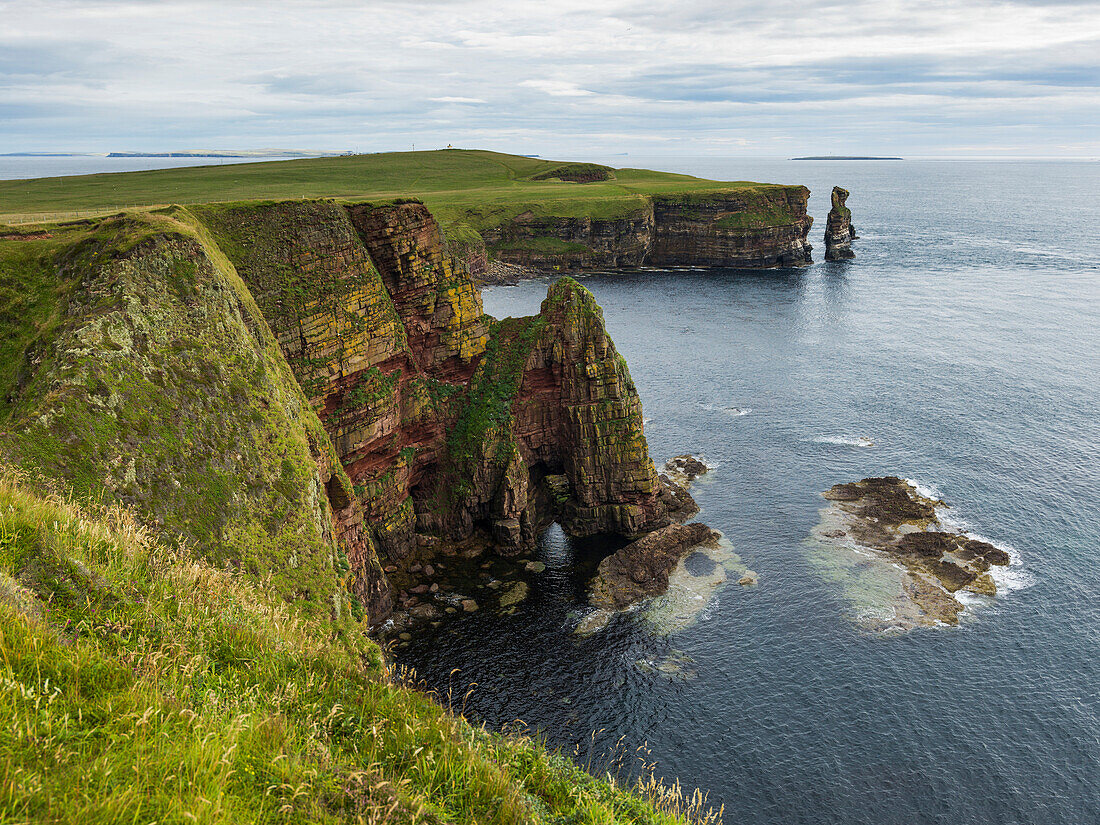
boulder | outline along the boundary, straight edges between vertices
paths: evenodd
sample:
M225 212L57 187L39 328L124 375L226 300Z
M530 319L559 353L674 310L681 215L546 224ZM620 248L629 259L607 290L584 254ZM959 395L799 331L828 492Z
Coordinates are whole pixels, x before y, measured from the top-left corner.
M660 486L659 493L659 498L671 520L680 524L698 513L700 508L688 491L684 486L672 480L668 474L662 473L659 477Z
M659 595L667 591L670 574L680 559L696 546L717 541L718 535L703 523L673 524L655 531L625 546L603 560L589 588L589 600L594 607L622 609L641 600Z
M668 460L665 465L665 471L676 480L689 483L698 477L708 472L710 468L698 457L688 454L684 454Z
M516 583L500 596L500 607L508 607L519 603L526 599L528 594L528 585L521 581Z

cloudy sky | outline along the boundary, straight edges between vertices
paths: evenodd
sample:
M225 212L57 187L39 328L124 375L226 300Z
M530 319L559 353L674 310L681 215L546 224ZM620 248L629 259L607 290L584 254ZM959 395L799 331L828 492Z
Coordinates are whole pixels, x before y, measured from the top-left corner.
M373 151L454 145L528 153L714 154L760 156L837 153L900 154L910 156L1100 156L1100 1L850 0L843 2L712 0L609 2L602 0L451 0L250 2L190 0L111 2L104 0L0 0L0 152L280 148Z

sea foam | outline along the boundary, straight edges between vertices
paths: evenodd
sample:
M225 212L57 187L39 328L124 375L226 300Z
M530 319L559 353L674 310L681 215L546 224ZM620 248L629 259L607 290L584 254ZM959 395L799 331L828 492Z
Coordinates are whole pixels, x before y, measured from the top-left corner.
M812 439L813 443L841 446L868 448L875 446L873 441L869 438L865 436L819 436Z

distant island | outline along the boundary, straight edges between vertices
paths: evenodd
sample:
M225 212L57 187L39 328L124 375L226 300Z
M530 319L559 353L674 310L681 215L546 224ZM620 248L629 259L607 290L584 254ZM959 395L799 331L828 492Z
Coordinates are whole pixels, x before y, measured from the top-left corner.
M791 158L790 160L800 161L813 160L839 160L850 161L873 160L904 160L900 157L857 156L807 156Z

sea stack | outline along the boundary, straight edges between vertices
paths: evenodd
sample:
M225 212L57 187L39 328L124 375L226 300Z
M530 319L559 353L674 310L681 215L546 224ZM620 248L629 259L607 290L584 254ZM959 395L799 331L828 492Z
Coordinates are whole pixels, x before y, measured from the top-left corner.
M825 261L850 259L856 257L851 248L851 241L857 238L851 222L851 214L845 203L850 193L839 186L834 186L831 197L832 207L828 215L824 238L826 247L825 256Z

